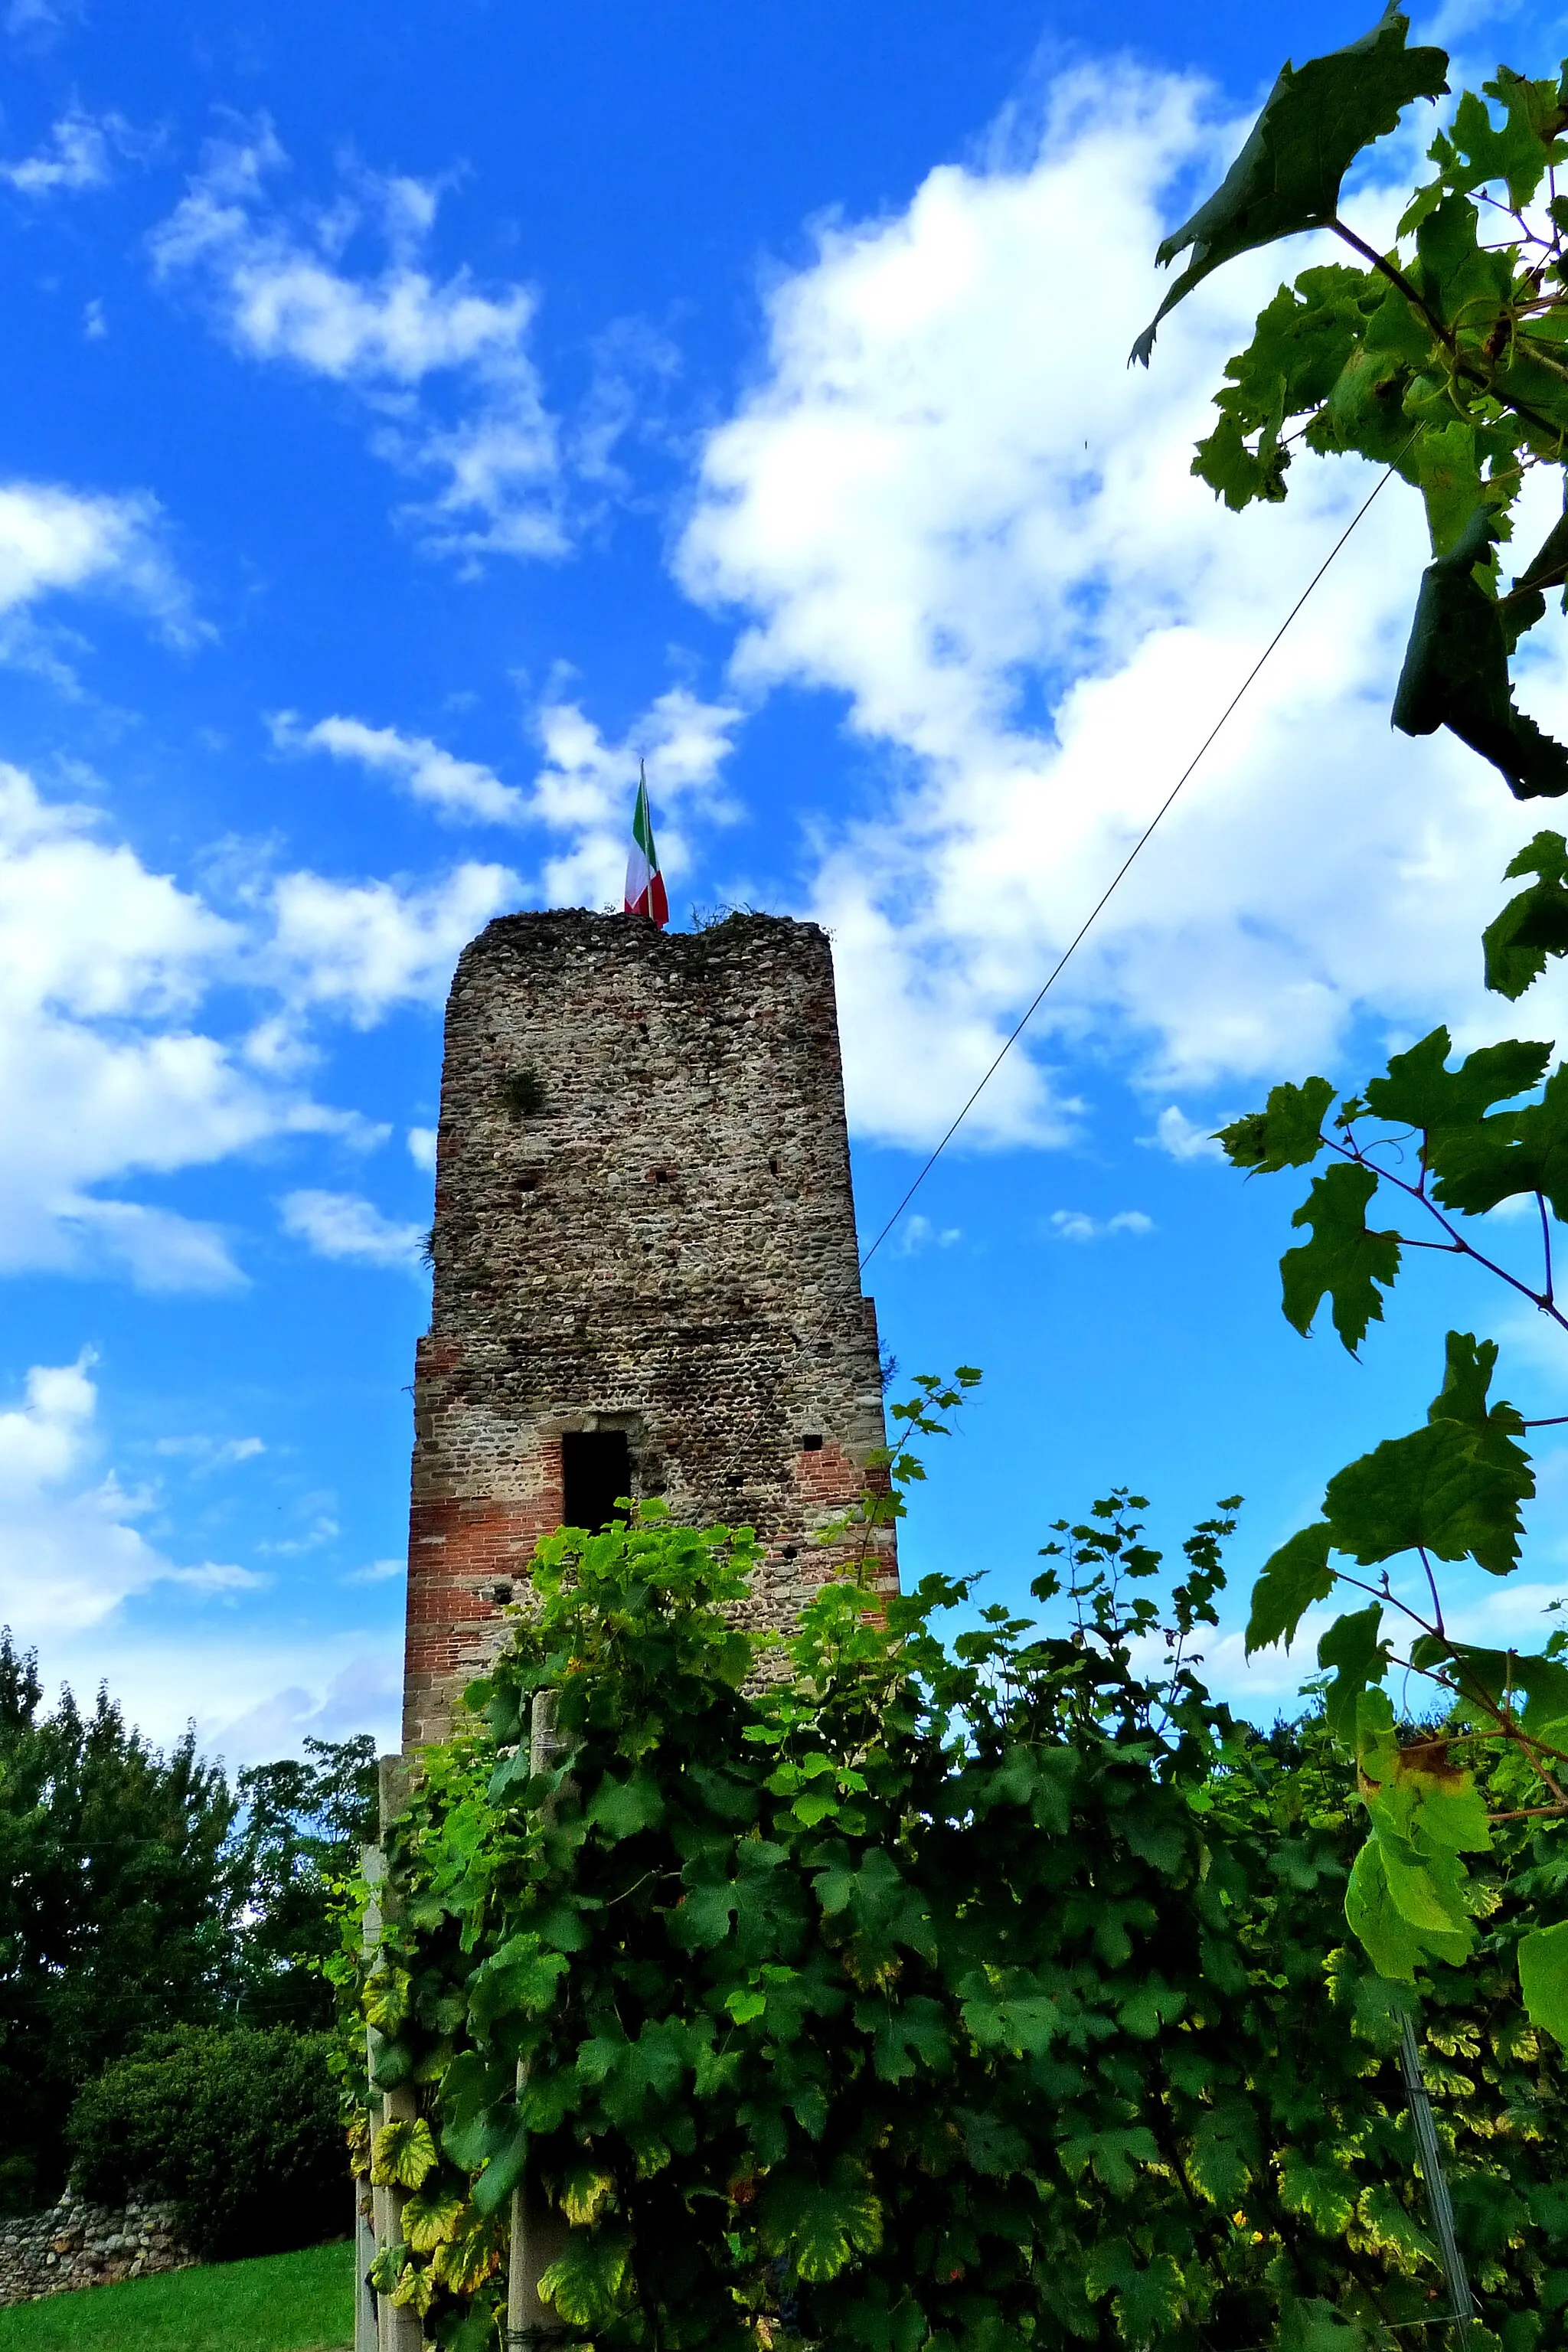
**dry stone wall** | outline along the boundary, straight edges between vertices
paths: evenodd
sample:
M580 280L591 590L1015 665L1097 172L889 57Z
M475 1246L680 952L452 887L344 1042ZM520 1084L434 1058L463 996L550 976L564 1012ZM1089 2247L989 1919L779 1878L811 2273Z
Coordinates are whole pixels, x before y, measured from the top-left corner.
M68 2192L56 2206L39 2214L0 2220L0 2307L57 2294L190 2266L195 2259L178 2242L171 2207L136 2201L116 2210L85 2202Z
M745 915L695 934L667 934L637 919L562 911L500 918L464 950L448 1001L437 1167L432 1323L416 1369L405 1748L441 1736L462 1683L486 1661L536 1538L563 1521L562 1436L575 1430L624 1433L635 1494L662 1496L679 1520L752 1525L767 1549L752 1613L762 1622L787 1623L832 1563L812 1537L862 1491L867 1457L885 1438L874 1306L860 1294L830 944L816 925ZM875 1588L897 1590L890 1538L871 1562Z

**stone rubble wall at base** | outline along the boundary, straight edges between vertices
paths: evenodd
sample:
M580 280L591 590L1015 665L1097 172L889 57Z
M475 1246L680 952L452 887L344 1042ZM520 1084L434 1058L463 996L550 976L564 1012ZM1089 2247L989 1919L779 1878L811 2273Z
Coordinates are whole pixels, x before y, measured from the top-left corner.
M177 2242L172 2207L149 2202L111 2209L86 2202L68 2192L56 2206L39 2214L0 2218L0 2307L56 2294L191 2266L195 2259Z

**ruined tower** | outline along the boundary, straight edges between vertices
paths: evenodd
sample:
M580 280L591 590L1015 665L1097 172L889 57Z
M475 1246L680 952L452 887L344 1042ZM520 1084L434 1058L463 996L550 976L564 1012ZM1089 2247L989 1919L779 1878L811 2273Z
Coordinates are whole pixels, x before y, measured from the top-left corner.
M448 1003L437 1166L433 1316L416 1368L405 1707L405 1748L443 1735L464 1682L483 1666L538 1536L561 1524L602 1525L616 1495L660 1496L679 1521L751 1523L767 1549L751 1608L757 1622L785 1624L830 1567L813 1534L855 1501L884 1428L874 1308L859 1289L830 946L820 928L780 918L740 915L692 935L667 935L647 921L560 910L494 920L460 958ZM891 1550L878 1554L872 1582L896 1589Z

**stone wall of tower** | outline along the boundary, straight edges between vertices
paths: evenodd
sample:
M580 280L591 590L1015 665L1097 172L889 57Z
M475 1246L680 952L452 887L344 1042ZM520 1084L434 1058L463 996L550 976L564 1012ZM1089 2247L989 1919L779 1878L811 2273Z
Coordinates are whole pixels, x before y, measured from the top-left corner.
M461 1685L484 1664L537 1537L562 1521L562 1433L598 1428L626 1433L636 1494L661 1496L680 1521L752 1524L767 1550L751 1610L758 1622L786 1624L835 1560L812 1537L861 1493L867 1455L885 1442L874 1307L860 1295L829 940L820 928L779 918L738 915L704 932L668 935L638 919L561 910L495 920L461 957L448 1004L437 1166L433 1319L416 1367L405 1715L405 1748L443 1734ZM897 1589L890 1542L875 1557L873 1587Z

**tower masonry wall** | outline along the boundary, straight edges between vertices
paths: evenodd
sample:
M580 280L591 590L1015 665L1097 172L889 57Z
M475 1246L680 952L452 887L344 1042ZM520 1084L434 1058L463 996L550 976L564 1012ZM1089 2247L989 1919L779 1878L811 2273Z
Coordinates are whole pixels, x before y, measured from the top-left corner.
M819 927L774 917L736 916L706 931L671 935L637 919L562 910L497 919L463 952L448 1002L437 1164L433 1315L416 1368L405 1721L405 1749L444 1734L462 1685L494 1653L537 1538L563 1521L562 1436L569 1431L623 1431L637 1496L659 1496L680 1522L752 1525L766 1551L749 1610L754 1622L785 1626L841 1556L813 1539L862 1493L868 1456L886 1442L874 1307L860 1295L830 946ZM889 1536L868 1562L875 1592L897 1590Z

